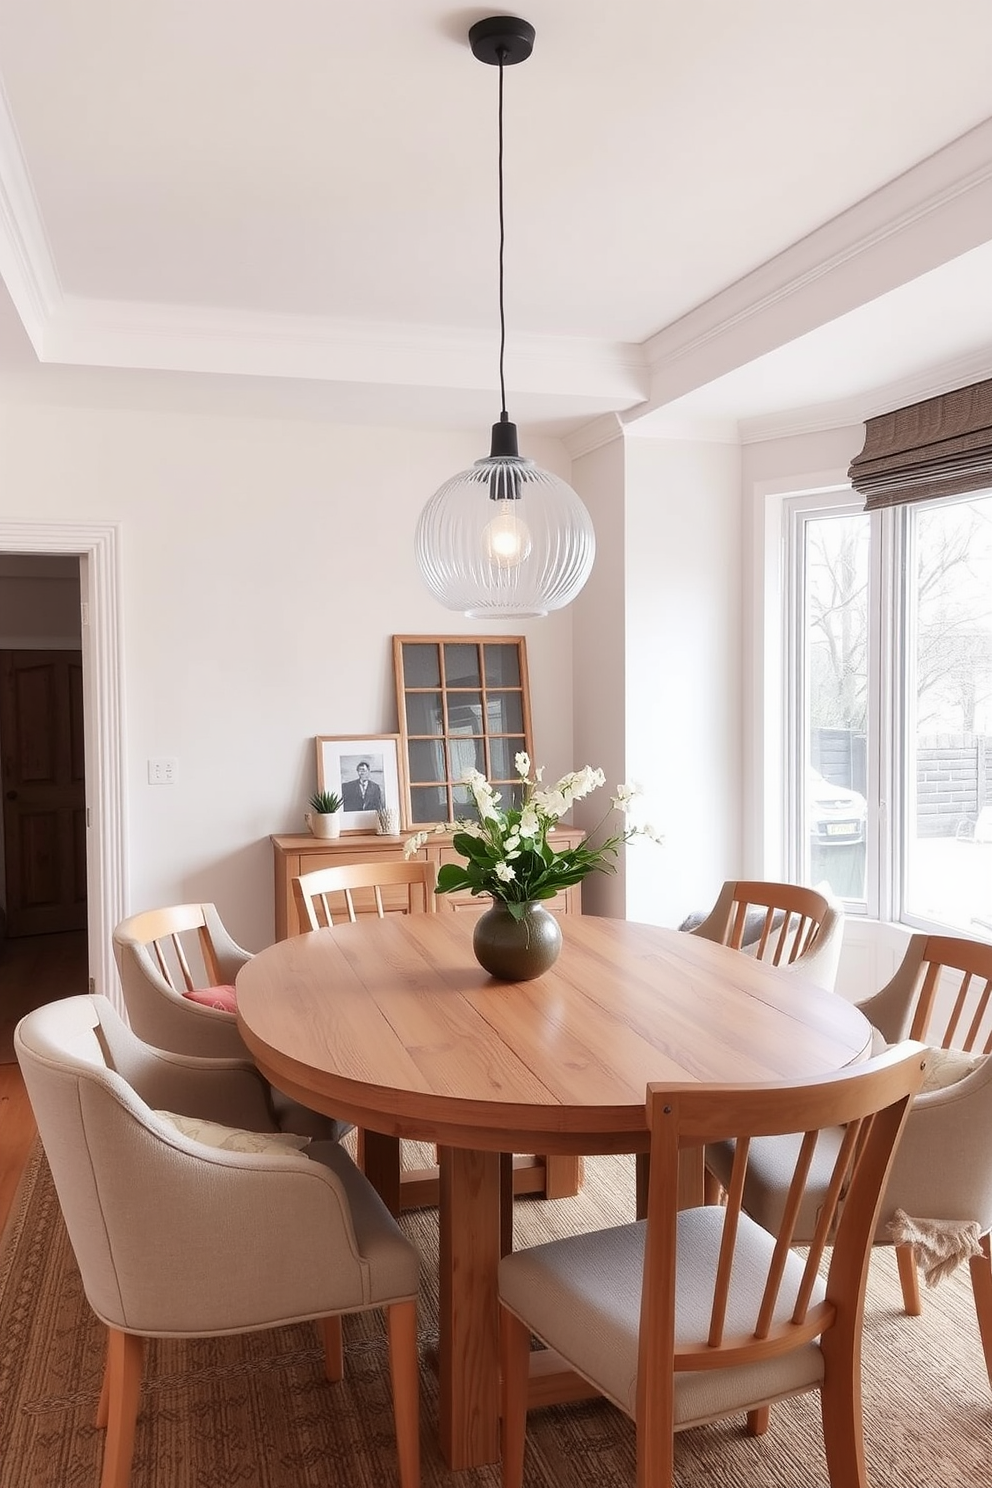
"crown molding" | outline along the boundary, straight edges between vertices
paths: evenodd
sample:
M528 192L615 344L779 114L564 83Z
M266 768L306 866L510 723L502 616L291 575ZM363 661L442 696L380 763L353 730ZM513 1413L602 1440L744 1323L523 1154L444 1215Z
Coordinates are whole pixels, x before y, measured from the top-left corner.
M592 420L567 435L568 448L579 454L618 437L614 415L637 437L727 439L729 419L664 419L664 406L987 240L992 216L992 117L941 149L639 345L547 336L515 336L507 354L507 381L513 395L557 400L554 417ZM65 297L8 104L0 84L0 272L40 362L70 366L313 381L352 390L494 393L497 385L496 341L492 331L354 322ZM896 405L933 394L935 379L922 377L859 399L740 421L739 434L745 442L860 420L891 399ZM951 374L952 382L988 375L984 365ZM947 386L947 368L940 371L938 392Z
M354 322L151 304L130 304L65 297L49 315L42 334L40 358L45 362L93 367L228 374L334 382L497 391L497 344L492 332L428 326ZM635 345L587 339L518 335L507 354L507 380L514 393L552 393L622 409L645 398L648 378L643 350Z
M57 271L29 174L26 167L5 90L0 79L0 273L36 354L40 353L46 323L61 301L62 294Z
M624 437L625 427L623 419L616 413L611 413L592 420L578 429L570 432L563 437L562 443L571 460L575 460Z
M988 241L992 209L992 117L874 192L643 343L651 378L650 408L659 407Z
M863 423L868 419L992 377L992 348L980 351L846 399L739 420L737 427L741 444L749 444Z

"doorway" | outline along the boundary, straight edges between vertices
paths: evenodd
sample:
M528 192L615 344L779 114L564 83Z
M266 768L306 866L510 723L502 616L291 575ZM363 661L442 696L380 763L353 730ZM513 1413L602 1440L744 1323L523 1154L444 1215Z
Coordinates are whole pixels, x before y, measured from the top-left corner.
M6 649L0 646L0 791L2 797L5 931L9 938L86 929L86 859L84 721L81 650ZM52 583L46 580L14 579L7 569L32 560L0 559L0 609L9 623L11 617L6 601L18 585L36 590L42 599ZM78 572L66 587L74 591L78 610ZM41 614L34 623L43 625L48 617Z
M112 931L126 912L125 800L123 758L123 678L120 611L119 530L115 524L59 522L14 523L0 521L0 555L67 556L78 563L85 785L85 861L87 944L90 990L107 995L120 1009L122 1003L112 951Z

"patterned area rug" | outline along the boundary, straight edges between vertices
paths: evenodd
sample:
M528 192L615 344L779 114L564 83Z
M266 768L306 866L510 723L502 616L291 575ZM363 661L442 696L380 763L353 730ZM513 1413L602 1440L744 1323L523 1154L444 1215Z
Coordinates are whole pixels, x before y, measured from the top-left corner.
M232 1339L153 1343L148 1350L132 1482L133 1488L378 1488L396 1481L386 1347L378 1314L345 1319L346 1379L335 1386L324 1381L316 1329L307 1325ZM103 1331L86 1305L44 1158L38 1151L29 1166L0 1259L0 1488L93 1488L99 1479L103 1435L94 1425L103 1361ZM868 1471L875 1488L950 1488L988 1482L992 1447L992 1407L966 1270L925 1296L924 1316L912 1320L902 1315L893 1254L883 1250L872 1261L864 1359ZM769 1432L759 1440L744 1437L741 1421L683 1432L677 1441L677 1478L682 1488L720 1484L749 1488L827 1488L817 1401L812 1397L775 1407ZM531 1488L628 1488L635 1481L631 1423L606 1403L594 1401L531 1415L526 1483ZM586 1161L586 1181L578 1199L516 1201L516 1246L629 1218L633 1191L632 1163L620 1157ZM452 1473L445 1468L436 1443L437 1381L429 1362L437 1338L436 1213L427 1210L404 1217L403 1225L424 1256L421 1324L423 1488L497 1488L497 1467Z

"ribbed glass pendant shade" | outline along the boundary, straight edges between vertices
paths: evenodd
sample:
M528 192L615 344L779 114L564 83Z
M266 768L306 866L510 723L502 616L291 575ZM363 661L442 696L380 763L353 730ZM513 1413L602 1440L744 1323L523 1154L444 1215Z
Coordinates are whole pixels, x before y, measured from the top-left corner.
M576 493L562 480L520 456L516 428L507 414L504 368L505 322L503 283L504 237L503 184L503 70L530 57L535 35L533 26L520 18L502 15L479 20L468 31L474 57L499 69L498 120L499 309L500 327L499 374L501 402L500 421L492 427L491 455L444 483L422 511L416 531L416 559L427 587L442 604L471 618L495 620L543 616L572 602L588 578L595 556L595 537L590 517Z
M578 495L563 481L524 457L499 455L486 457L444 483L421 512L416 534L417 561L427 586L443 605L477 619L537 618L571 603L588 578L595 556L595 538L591 520Z

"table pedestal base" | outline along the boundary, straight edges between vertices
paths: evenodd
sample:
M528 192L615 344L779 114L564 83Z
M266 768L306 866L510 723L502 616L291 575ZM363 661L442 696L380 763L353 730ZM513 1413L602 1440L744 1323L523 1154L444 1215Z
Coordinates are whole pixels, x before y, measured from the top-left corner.
M366 1130L361 1133L360 1165L394 1216L408 1209L437 1206L439 1202L439 1168L435 1166L404 1170L400 1164L399 1138ZM581 1157L513 1155L513 1196L536 1194L547 1199L577 1196L581 1186Z

